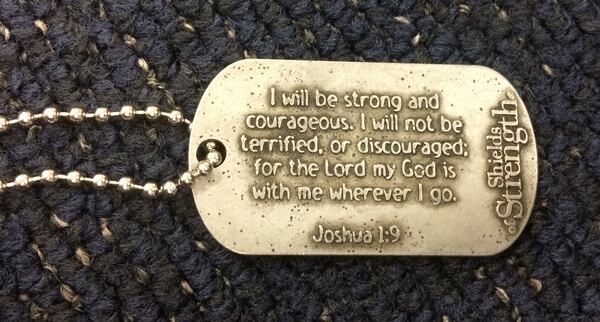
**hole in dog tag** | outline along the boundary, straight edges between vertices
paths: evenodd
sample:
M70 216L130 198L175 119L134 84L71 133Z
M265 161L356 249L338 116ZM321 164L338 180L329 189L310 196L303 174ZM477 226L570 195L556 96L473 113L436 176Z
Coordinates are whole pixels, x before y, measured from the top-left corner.
M495 70L480 66L266 60L243 60L227 67L213 80L204 93L192 125L189 159L191 169L198 163L197 150L207 139L222 142L228 156L207 180L197 180L192 187L196 204L203 221L216 240L229 249L242 254L277 255L492 255L502 251L512 244L523 230L532 210L537 184L537 157L534 133L524 104L511 84Z

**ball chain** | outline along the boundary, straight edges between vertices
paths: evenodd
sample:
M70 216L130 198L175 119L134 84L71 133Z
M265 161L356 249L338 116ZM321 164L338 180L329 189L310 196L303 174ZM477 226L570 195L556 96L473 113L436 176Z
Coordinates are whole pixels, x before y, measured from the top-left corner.
M66 174L58 174L54 169L46 169L38 176L30 176L26 174L19 174L12 182L0 182L0 193L12 188L26 188L38 182L48 185L61 181L73 186L79 186L83 184L89 184L96 189L100 190L110 187L115 187L119 191L125 193L135 190L141 191L143 196L151 199L161 196L174 196L181 186L189 186L193 184L195 178L209 175L215 167L222 163L222 154L216 150L216 144L210 143L206 145L208 151L206 160L202 160L190 171L182 173L177 180L165 182L161 184L150 182L140 185L134 183L131 177L123 177L113 181L105 175L99 174L87 177L78 171L72 171ZM171 124L185 124L189 127L192 123L183 117L182 112L175 110L167 112L161 110L155 106L149 106L144 109L137 109L130 105L123 105L119 111L113 112L105 107L98 108L92 113L86 113L83 108L76 107L67 112L61 111L53 107L45 108L41 114L34 114L28 111L23 111L14 119L9 119L0 115L0 133L7 131L13 126L18 125L25 127L31 127L37 120L50 124L56 123L63 118L75 123L80 123L87 119L92 119L100 123L104 123L116 118L127 121L133 120L137 116L144 116L149 120L167 119Z

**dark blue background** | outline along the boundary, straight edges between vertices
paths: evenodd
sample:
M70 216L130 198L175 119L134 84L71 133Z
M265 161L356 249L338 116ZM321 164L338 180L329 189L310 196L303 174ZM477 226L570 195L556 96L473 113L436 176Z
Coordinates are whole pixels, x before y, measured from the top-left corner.
M254 258L231 254L215 242L203 226L187 189L172 200L147 201L137 194L129 195L61 185L0 194L0 320L46 319L55 320L202 320L287 321L291 320L356 321L600 321L600 4L593 0L523 1L458 1L342 0L250 0L36 1L0 0L0 114L14 116L24 109L39 112L52 104L64 109L80 106L89 111L105 105L116 111L122 104L158 104L168 109L179 107L190 119L207 84L225 65L246 57L365 61L479 64L497 69L515 85L528 107L537 135L540 173L537 202L527 228L515 245L501 255L487 258ZM21 173L36 174L47 167L66 172L76 168L89 175L101 172L116 177L131 175L138 181L158 181L174 177L186 168L187 133L185 129L141 120L133 123L87 124L76 126L66 123L27 129L16 128L0 136L0 178L6 181Z

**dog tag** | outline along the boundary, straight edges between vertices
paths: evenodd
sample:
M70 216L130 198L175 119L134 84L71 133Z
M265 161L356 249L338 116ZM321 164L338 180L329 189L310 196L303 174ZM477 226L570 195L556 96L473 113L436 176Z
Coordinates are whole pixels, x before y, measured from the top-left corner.
M227 67L213 80L204 93L191 127L189 162L191 170L197 165L210 141L227 151L224 161L206 180L197 180L192 187L196 205L206 227L223 246L237 253L259 255L459 255L477 256L496 254L511 245L523 231L533 207L537 182L537 152L531 122L523 102L511 84L495 70L480 66L268 60L251 59L237 62Z

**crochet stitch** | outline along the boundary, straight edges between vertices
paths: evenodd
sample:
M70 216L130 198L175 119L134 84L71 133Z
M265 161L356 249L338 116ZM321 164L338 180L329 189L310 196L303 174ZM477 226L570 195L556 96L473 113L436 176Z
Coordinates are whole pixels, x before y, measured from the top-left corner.
M249 57L295 59L401 62L486 65L500 72L516 87L528 107L538 142L540 175L536 204L527 228L515 244L500 255L485 258L245 257L227 251L209 235L196 211L190 190L184 189L172 199L148 200L139 195L63 185L43 186L0 194L0 321L44 320L59 321L445 321L600 321L600 3L594 0L521 1L361 0L68 0L0 0L0 115L14 116L25 109L38 113L50 105L65 109L78 106L90 112L103 105L116 111L124 104L179 109L190 119L207 84L225 65ZM76 169L87 175L103 173L115 178L127 175L139 182L172 179L185 170L188 140L185 128L141 120L134 122L58 124L13 129L0 135L0 181L24 173L36 174L49 167L63 173Z

